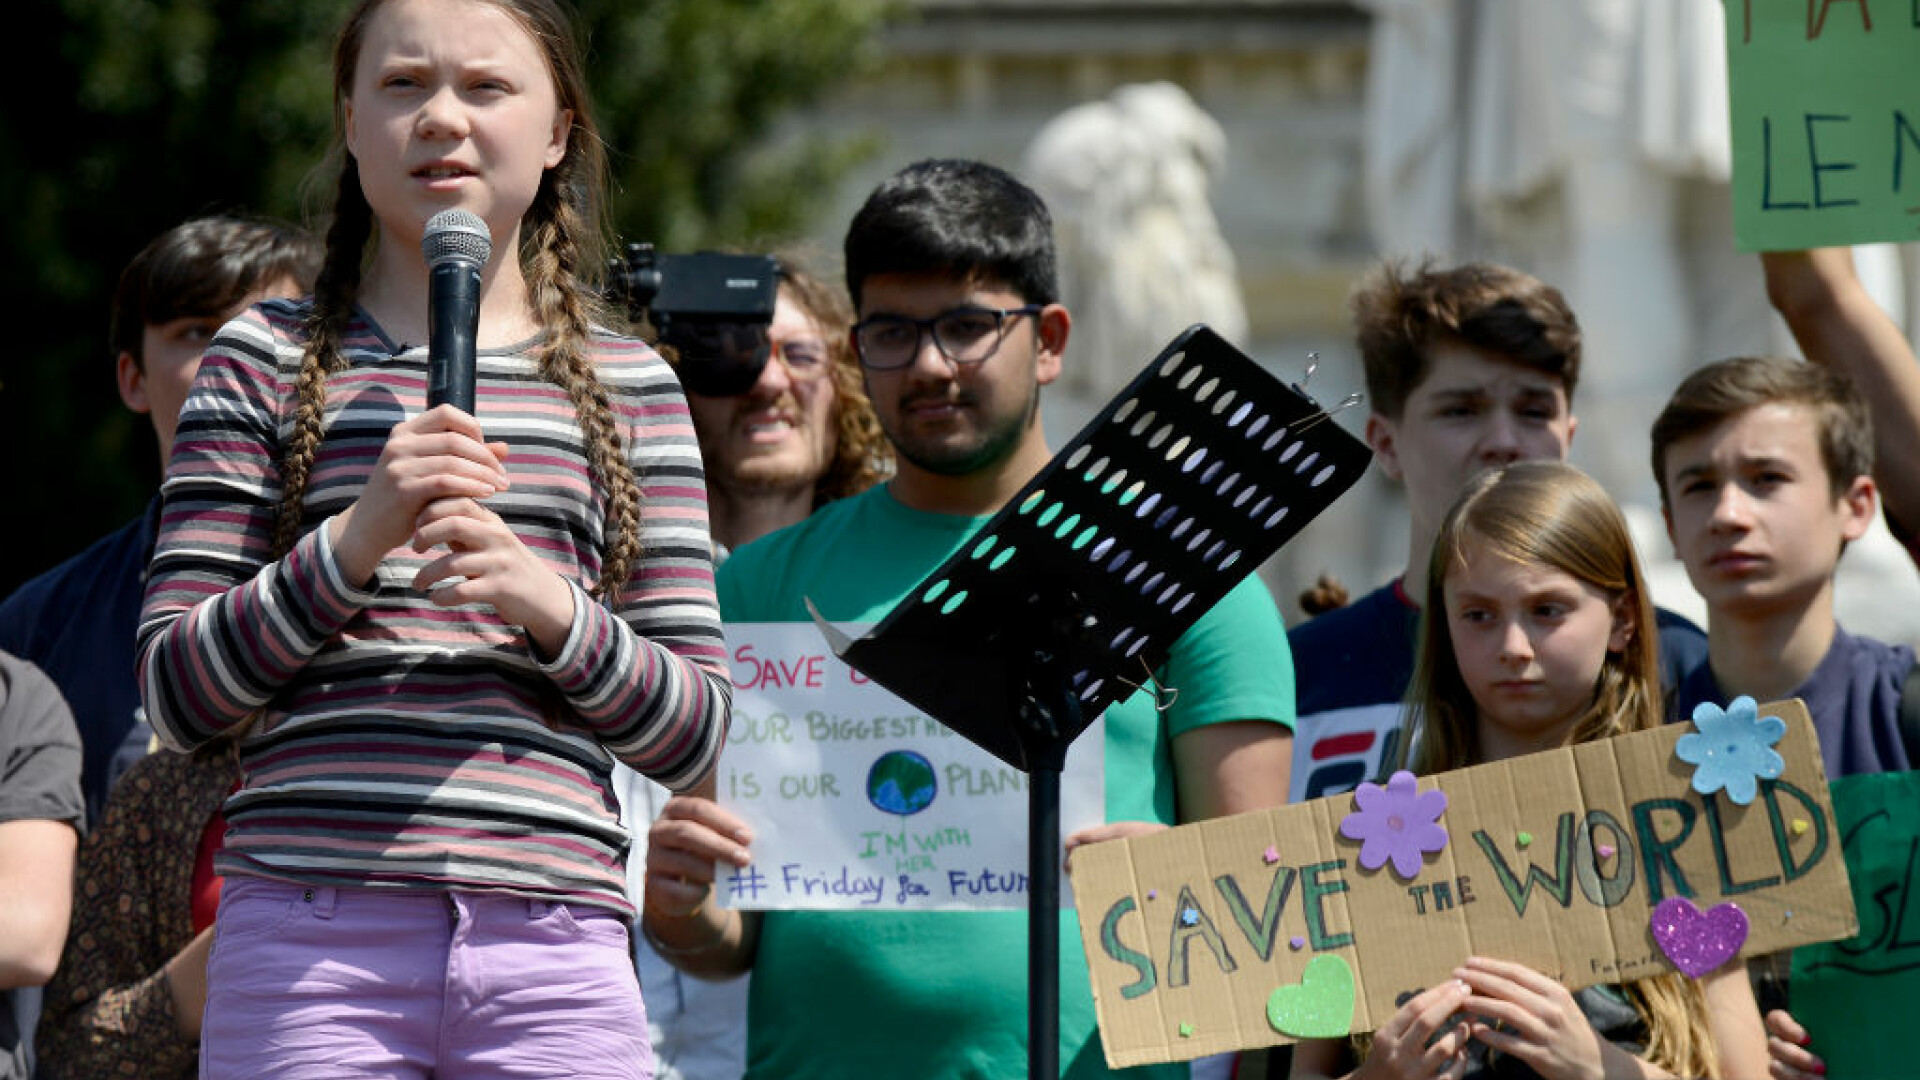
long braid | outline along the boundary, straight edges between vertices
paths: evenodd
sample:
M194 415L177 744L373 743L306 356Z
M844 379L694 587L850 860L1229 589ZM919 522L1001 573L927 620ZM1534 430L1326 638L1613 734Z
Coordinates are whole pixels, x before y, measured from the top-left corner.
M355 160L347 154L341 168L333 218L327 234L325 259L315 284L314 297L306 327L308 339L297 381L298 405L281 465L283 493L276 519L272 558L284 556L299 538L305 492L323 432L328 376L344 366L340 345L359 288L366 245L372 229L372 212L362 193Z
M572 188L568 158L545 183L528 220L537 222L527 236L526 280L534 316L552 337L540 355L541 375L563 388L574 406L592 476L606 499L601 572L591 594L600 599L617 599L640 556L640 490L626 459L621 436L605 387L594 372L589 349L595 296L582 283L593 262L588 254L590 227L572 201L559 195Z

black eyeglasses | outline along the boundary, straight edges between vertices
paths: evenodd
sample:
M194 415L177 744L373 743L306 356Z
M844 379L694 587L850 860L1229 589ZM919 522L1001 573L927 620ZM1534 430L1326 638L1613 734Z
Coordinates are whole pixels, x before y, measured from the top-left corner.
M894 370L910 365L918 353L922 337L929 334L941 355L956 365L979 364L994 356L1003 341L1009 319L1038 314L1045 305L1033 304L1003 310L968 305L952 309L929 318L917 319L895 315L874 315L855 324L852 333L861 364L869 370Z

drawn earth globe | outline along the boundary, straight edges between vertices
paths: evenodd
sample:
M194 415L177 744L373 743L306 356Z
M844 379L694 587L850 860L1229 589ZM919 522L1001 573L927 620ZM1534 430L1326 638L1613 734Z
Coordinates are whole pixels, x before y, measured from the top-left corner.
M937 792L937 778L933 767L925 756L910 750L895 750L882 755L873 764L867 778L867 794L872 805L885 812L905 817L922 811L933 802Z

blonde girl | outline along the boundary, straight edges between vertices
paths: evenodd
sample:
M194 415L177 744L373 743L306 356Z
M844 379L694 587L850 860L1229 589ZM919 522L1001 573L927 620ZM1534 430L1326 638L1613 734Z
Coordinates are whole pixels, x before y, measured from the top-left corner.
M1656 727L1662 720L1653 608L1623 517L1601 486L1576 469L1560 463L1528 462L1482 475L1469 485L1444 520L1431 554L1419 650L1401 745L1413 772L1428 774ZM1696 981L1674 974L1574 992L1525 965L1472 957L1446 982L1415 995L1367 1041L1312 1041L1296 1048L1293 1075L1375 1077L1735 1077L1766 1075L1766 1040L1743 969L1736 965Z
M324 263L311 300L265 304L225 327L210 349L181 418L140 632L142 696L161 739L184 750L241 727L244 783L224 808L230 831L215 867L225 878L211 959L201 1075L300 1077L647 1076L646 1022L628 952L623 830L607 779L616 758L680 791L712 771L730 695L713 596L702 475L684 400L667 366L644 345L599 328L594 297L602 161L569 24L553 0L363 0L349 16L334 50L335 103L342 164ZM488 226L494 254L482 275L476 409L425 408L428 274L419 245L427 218L448 207L469 210Z

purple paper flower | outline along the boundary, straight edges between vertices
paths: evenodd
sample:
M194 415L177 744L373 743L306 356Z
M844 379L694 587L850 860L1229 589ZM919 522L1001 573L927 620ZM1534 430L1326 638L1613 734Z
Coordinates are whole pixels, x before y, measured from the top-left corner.
M1391 859L1396 874L1403 880L1411 880L1419 873L1425 854L1444 850L1448 836L1446 829L1437 823L1447 804L1447 796L1439 790L1419 792L1413 773L1403 770L1393 773L1385 787L1363 781L1353 797L1357 808L1343 819L1339 831L1343 837L1363 842L1358 861L1363 868L1376 869Z
M1772 747L1785 734L1786 724L1777 717L1759 717L1755 700L1745 695L1734 699L1724 710L1710 702L1700 703L1691 714L1696 731L1679 737L1675 747L1676 757L1695 766L1691 787L1703 796L1724 789L1729 799L1743 806L1751 803L1757 793L1758 779L1776 779L1784 771L1784 760Z

